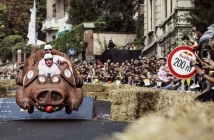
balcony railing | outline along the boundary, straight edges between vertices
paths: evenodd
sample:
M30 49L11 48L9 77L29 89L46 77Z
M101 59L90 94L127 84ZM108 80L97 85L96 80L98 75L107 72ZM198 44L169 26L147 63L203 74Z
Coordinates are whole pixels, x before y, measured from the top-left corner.
M58 20L53 18L51 19L45 19L47 20L43 21L43 24L42 31L58 30L59 29Z

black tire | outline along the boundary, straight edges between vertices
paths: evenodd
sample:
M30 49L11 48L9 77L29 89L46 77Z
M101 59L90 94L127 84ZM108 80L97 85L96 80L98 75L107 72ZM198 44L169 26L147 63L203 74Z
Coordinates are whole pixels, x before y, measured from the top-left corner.
M34 107L30 107L32 108L28 109L28 113L31 114L34 112Z
M71 114L72 113L72 109L71 111L69 106L65 106L65 111L67 114Z

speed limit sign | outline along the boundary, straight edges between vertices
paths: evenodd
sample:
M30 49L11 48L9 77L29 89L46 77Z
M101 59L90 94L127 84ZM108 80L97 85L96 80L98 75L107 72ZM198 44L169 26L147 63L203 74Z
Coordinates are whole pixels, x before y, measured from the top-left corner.
M172 74L173 75L178 78L185 79L194 76L196 72L196 69L190 65L190 62L196 60L196 56L195 56L192 48L187 46L181 46L172 50L168 57L168 67L170 71Z

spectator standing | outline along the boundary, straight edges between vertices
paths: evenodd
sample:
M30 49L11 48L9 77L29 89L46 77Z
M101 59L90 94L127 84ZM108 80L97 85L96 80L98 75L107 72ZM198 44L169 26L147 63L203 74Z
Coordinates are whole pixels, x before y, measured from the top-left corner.
M73 62L75 54L76 53L74 48L70 48L69 51L69 56Z
M108 47L111 51L111 49L115 49L116 47L116 46L113 42L111 38L109 41Z

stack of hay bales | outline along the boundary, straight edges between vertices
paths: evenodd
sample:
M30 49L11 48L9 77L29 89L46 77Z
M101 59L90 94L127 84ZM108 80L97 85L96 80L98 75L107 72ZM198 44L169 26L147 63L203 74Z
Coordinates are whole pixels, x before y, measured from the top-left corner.
M110 91L112 96L111 114L111 118L112 120L123 121L133 121L140 117L141 115L150 113L157 110L157 103L159 98L159 94L157 90L154 90L150 88L141 88L132 86L131 89L129 85L129 88L123 89L112 90Z
M121 121L133 121L145 114L154 113L159 116L162 116L167 117L167 112L171 110L172 109L174 105L179 104L183 102L192 102L197 95L198 94L192 93L185 93L167 90L160 90L149 88L132 86L128 85L105 84L85 84L82 88L83 92L84 92L84 96L88 96L93 97L97 96L98 101L99 100L105 100L110 101L112 102L111 109L111 118L112 120Z
M84 94L84 96L89 97L93 97L97 96L97 99L100 100L108 100L108 92L104 90L106 89L104 88L103 84L84 84L82 88L82 90Z
M112 139L115 140L152 140L182 140L180 139L187 140L212 140L214 137L214 111L211 109L214 108L214 104L212 103L189 102L187 103L183 102L174 106L172 110L168 112L168 118L163 117L159 117L155 115L151 115L145 116L141 118L134 123L131 124L126 127L123 133L114 133Z
M123 89L128 88L126 89L130 88L130 86L124 85L109 84L105 84L91 83L86 83L88 84L84 84L82 88L84 95L84 96L89 97L93 97L97 96L97 99L100 100L112 101L112 96L110 91L123 88Z
M6 88L6 91L8 91L12 88L13 82L13 80L3 79L0 80L0 85Z
M17 88L21 86L17 86L16 83L15 79L0 79L0 98L6 97L10 98L15 97L15 91L11 91L12 88Z
M2 85L0 85L0 98L2 98L6 96L7 91L6 87L5 87Z

